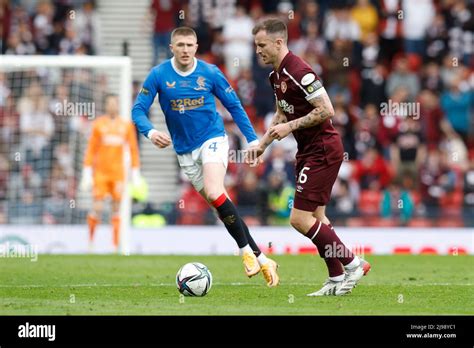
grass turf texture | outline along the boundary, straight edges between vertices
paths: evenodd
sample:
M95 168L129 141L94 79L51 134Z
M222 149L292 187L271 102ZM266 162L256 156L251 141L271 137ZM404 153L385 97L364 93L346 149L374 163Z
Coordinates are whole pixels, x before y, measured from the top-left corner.
M306 294L319 289L327 275L324 263L318 256L309 255L293 256L273 256L280 265L281 286L267 289L261 274L249 279L244 274L240 258L235 256L139 256L39 255L37 263L28 259L0 258L0 315L351 315L474 314L473 256L367 256L373 268L350 295L339 297L307 297ZM208 295L203 297L181 297L175 286L175 274L183 264L193 261L203 262L213 273L214 283Z

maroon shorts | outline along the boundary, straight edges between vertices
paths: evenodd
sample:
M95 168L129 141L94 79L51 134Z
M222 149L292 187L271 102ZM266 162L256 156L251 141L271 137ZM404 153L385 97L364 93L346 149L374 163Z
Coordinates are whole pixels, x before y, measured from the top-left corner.
M305 211L315 211L318 206L325 206L329 202L332 188L337 178L340 167L342 163L342 160L329 164L324 160L309 157L307 158L302 158L297 160L296 167L296 188L294 202L294 208Z

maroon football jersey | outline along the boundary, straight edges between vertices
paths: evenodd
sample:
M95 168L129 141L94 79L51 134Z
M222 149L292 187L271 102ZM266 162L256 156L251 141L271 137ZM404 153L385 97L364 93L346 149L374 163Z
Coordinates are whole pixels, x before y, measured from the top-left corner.
M303 117L315 108L308 101L321 93L322 83L317 75L306 62L291 52L289 52L282 61L277 71L273 70L269 76L270 82L273 88L278 104L285 114L288 121ZM298 144L298 149L297 158L312 156L321 159L326 159L328 165L329 164L343 160L343 149L342 142L338 133L333 126L331 120L329 119L319 125L308 128L293 131L293 134Z

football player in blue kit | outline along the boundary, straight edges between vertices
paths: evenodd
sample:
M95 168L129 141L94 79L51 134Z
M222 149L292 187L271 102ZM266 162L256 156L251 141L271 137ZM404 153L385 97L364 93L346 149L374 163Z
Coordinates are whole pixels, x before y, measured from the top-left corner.
M251 147L258 144L257 136L236 94L222 73L216 66L194 58L198 47L196 32L190 27L179 27L172 32L170 48L173 54L172 58L165 61L152 69L145 81L133 107L132 118L140 133L150 139L152 143L161 148L173 145L178 157L179 164L195 188L218 213L226 228L238 245L247 276L252 277L261 271L269 287L273 287L279 285L278 264L264 255L253 240L245 223L227 194L224 186L224 182L228 161L229 145L222 118L216 110L215 97L219 99L230 113ZM169 134L156 130L148 118L149 110L157 94L164 115Z

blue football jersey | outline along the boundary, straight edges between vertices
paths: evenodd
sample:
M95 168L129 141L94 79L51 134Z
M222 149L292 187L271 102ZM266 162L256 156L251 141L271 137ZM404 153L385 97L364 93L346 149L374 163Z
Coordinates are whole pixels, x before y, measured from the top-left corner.
M132 118L141 134L147 136L150 130L155 129L148 118L149 110L157 93L159 97L159 102L164 113L168 129L176 152L181 155L190 152L199 147L206 141L211 138L225 135L223 120L216 110L215 97L219 99L230 113L241 131L246 138L248 143L257 140L256 134L236 94L220 70L216 66L195 58L193 68L187 72L183 72L177 69L172 58L153 68L146 79L141 90L136 99L132 112Z

